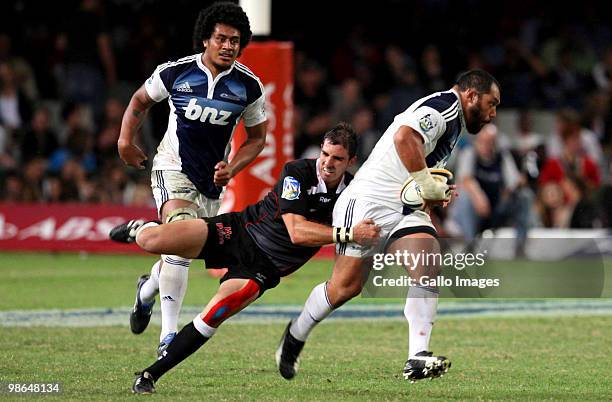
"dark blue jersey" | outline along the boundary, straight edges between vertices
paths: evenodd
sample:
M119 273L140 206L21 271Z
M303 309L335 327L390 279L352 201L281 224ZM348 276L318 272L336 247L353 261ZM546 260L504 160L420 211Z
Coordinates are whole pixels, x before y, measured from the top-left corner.
M453 90L436 93L421 99L410 106L409 110L415 115L415 120L419 121L417 128L413 123L412 127L424 137L425 145L431 144L431 149L426 150L426 163L428 167L443 167L447 162L450 155L464 128L463 116L458 95ZM432 144L432 138L435 138L435 144Z
M167 130L158 148L153 163L153 170L178 170L183 172L203 195L209 198L218 199L222 189L213 184L214 167L218 162L226 159L229 152L229 143L240 118L244 119L245 126L252 127L265 121L265 98L264 89L259 79L245 66L237 61L227 70L220 73L213 79L211 72L202 62L201 53L160 65L145 83L145 88L149 97L158 102L168 97L170 112Z

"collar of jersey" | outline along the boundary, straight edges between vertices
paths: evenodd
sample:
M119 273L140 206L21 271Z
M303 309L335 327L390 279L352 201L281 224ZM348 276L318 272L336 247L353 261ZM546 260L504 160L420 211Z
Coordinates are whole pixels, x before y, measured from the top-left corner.
M464 118L462 105L460 96L458 92L456 92L454 88L451 88L450 91L451 92L458 98L459 102L459 116L461 124L462 131L465 131L466 129L465 121Z
M316 171L318 182L317 186L316 193L327 193L327 190L326 185L320 174L320 158L316 158ZM342 192L346 186L344 179L345 181L345 176L343 173L343 175L338 186L336 190L336 194L338 194Z
M215 87L221 78L229 74L233 71L236 62L233 62L231 66L226 70L218 74L214 81L212 77L212 72L204 65L202 61L202 57L203 53L199 53L196 59L198 67L206 74L209 81L207 98L212 99L214 92Z

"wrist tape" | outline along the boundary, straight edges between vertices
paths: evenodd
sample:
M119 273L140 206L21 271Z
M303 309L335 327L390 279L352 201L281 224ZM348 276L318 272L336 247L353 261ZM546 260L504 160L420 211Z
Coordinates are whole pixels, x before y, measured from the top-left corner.
M333 242L336 243L345 243L352 242L353 240L353 228L351 227L333 227L333 236Z
M428 168L426 168L419 171L411 172L411 175L415 181L420 187L421 191L421 195L423 199L436 200L443 200L447 197L446 192L449 186L446 186L441 183L437 182L431 174Z

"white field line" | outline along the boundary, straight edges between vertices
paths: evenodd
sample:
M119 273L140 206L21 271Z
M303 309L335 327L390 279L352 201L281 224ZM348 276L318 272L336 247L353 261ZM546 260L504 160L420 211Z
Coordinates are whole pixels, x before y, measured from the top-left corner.
M461 318L557 316L592 315L612 315L612 299L587 299L579 300L475 301L441 303L438 312L438 319ZM70 310L22 310L0 311L0 326L9 327L32 326L65 327L127 326L131 307L117 308L78 309ZM329 320L391 320L404 321L403 304L350 304L341 308L330 316ZM302 307L301 305L253 305L229 320L234 323L263 323L284 322L298 315ZM182 321L188 322L201 311L201 307L193 306L184 306L182 310ZM160 324L159 309L156 305L152 319L153 324Z

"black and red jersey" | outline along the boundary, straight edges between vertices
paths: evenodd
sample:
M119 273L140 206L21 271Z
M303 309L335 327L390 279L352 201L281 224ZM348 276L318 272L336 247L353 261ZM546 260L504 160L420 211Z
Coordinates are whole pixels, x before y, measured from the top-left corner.
M279 180L271 191L258 203L247 207L240 214L247 231L257 245L275 266L281 276L285 276L295 271L316 254L320 247L311 247L292 244L289 234L282 218L282 214L291 213L304 216L308 220L324 224L331 225L333 208L340 194L353 178L351 174L347 172L336 189L329 191L319 173L319 159L301 159L287 163L284 167Z

